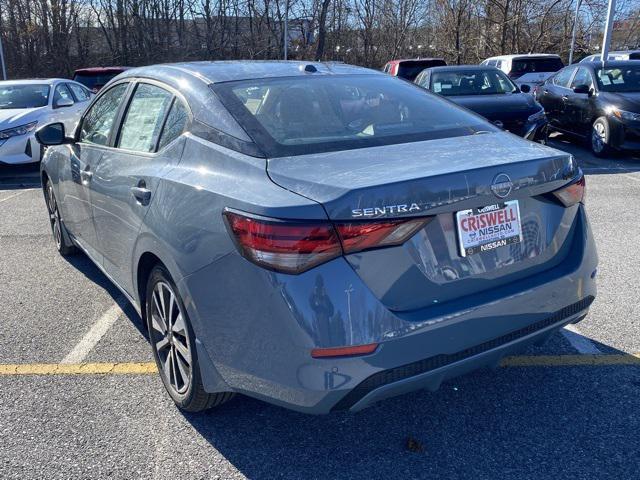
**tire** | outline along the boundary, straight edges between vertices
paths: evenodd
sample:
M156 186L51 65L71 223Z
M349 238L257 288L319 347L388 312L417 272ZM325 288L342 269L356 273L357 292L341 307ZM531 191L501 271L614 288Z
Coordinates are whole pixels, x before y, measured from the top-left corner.
M158 371L165 388L177 406L184 411L193 412L200 412L223 404L234 396L234 392L209 393L204 390L200 373L195 344L195 336L182 301L175 285L167 269L160 264L152 269L147 284L145 306L149 339Z
M63 256L68 256L76 254L78 251L77 247L73 244L61 218L57 204L57 202L51 181L47 181L45 185L45 192L47 208L54 241L58 252Z
M605 157L612 154L613 151L610 145L611 137L611 132L609 123L606 117L603 116L598 118L593 122L591 132L589 139L589 147L593 154L598 157Z

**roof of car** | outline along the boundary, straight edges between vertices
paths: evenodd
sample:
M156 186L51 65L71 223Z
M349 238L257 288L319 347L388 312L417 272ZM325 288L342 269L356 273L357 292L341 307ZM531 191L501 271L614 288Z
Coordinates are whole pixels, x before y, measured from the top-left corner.
M512 54L495 56L487 58L486 60L497 59L504 59L525 58L543 57L552 58L550 57L556 58L560 58L558 54L538 53L529 53L527 54Z
M604 66L609 67L622 67L630 65L640 65L640 60L608 60L604 62ZM593 68L598 67L603 65L603 62L599 60L589 60L591 61L579 62L580 66L590 66ZM575 66L578 64L573 64L569 66Z
M69 82L69 79L57 78L45 78L41 79L22 79L12 80L0 81L0 85L22 85L20 84L26 85L30 84L37 85L35 84L41 85L43 84L52 85L59 82Z
M357 74L372 74L385 75L378 71L346 64L333 62L327 63L304 61L205 61L203 62L193 62L156 65L131 69L123 73L119 78L152 76L157 77L161 74L163 79L181 77L186 75L197 78L206 83L210 84L230 81L278 77Z
M483 65L451 65L447 66L440 66L432 67L425 69L432 72L443 71L474 71L481 70L500 71L499 69L493 66Z
M76 69L74 74L83 73L81 74L94 73L105 73L122 72L131 68L126 66L110 66L108 67L91 67Z

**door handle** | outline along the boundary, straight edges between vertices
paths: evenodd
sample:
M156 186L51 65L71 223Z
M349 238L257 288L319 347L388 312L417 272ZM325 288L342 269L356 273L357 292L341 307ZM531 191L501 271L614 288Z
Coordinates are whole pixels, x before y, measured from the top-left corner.
M84 168L86 169L81 170L80 173L81 180L84 186L91 182L93 176L93 172L90 170L90 166L88 166Z
M564 95L563 94L562 99L563 101L567 101L568 100L568 96Z
M151 190L147 189L145 182L141 180L138 184L139 185L131 188L131 192L138 202L144 205L148 205L150 201L151 197Z

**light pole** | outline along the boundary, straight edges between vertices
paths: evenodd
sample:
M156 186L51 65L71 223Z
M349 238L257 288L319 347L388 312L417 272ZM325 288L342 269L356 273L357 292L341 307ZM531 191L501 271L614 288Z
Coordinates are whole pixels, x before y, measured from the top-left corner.
M284 60L288 60L288 22L289 4L289 0L285 0L285 11L284 30L283 28L284 34L283 42L284 44Z
M0 62L2 70L2 76L3 80L7 80L5 61L2 43L2 38L0 34Z
M607 17L602 45L601 58L602 62L608 60L608 56L610 45L611 38L613 27L613 22L615 14L615 8L616 0L609 0L608 10L607 13Z
M575 45L575 41L578 19L578 15L582 0L577 0L573 25L572 32L571 42L569 56L569 64L573 64L573 58Z

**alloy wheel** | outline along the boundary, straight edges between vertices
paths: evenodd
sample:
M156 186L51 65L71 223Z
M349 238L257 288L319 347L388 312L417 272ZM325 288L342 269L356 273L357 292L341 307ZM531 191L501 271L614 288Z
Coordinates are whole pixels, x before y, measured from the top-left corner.
M62 244L62 237L61 222L56 200L53 190L52 184L49 182L47 185L47 204L49 212L49 216L53 234L54 240L58 249L60 249Z
M594 124L592 131L592 136L591 141L594 152L602 152L605 146L606 138L606 131L605 126L599 122Z
M178 394L185 394L188 390L192 374L192 359L187 327L184 316L176 295L170 285L161 281L156 283L153 289L151 307L151 321L150 338L155 348L165 382Z

